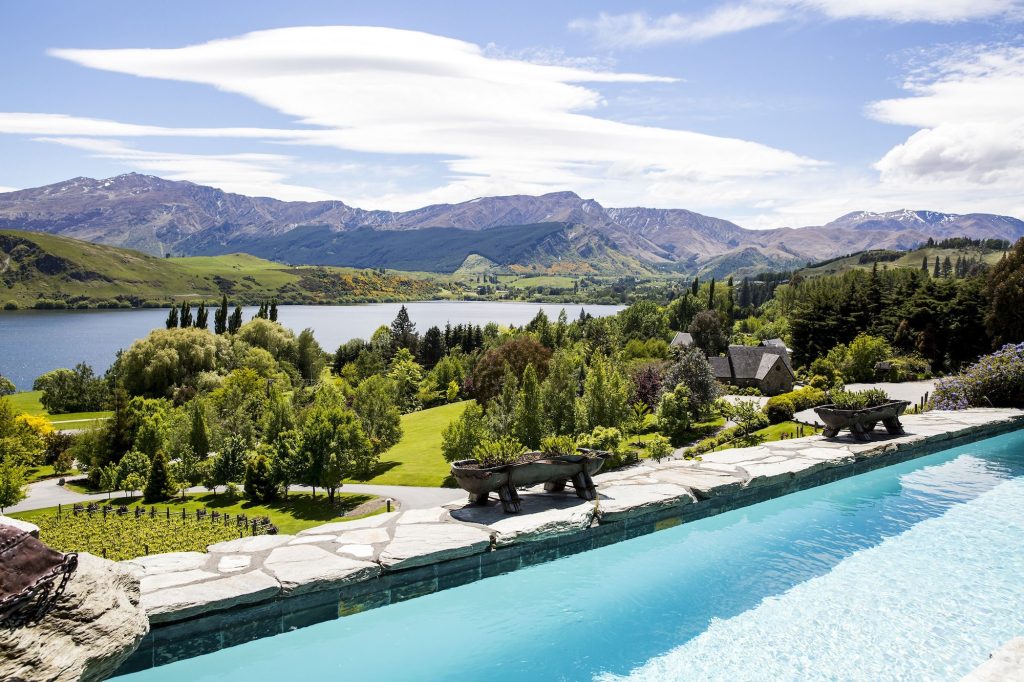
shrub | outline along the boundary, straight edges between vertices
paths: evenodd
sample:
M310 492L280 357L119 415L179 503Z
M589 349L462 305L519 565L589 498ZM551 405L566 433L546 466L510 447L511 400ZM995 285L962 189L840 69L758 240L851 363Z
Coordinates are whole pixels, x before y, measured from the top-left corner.
M540 450L547 455L571 455L576 453L576 444L574 439L569 436L550 436L542 439L540 445Z
M781 395L770 398L765 405L764 411L770 423L775 424L791 420L794 415L795 409L794 402L784 395Z
M691 425L690 394L685 384L680 383L670 392L663 394L658 409L657 415L660 430L669 438L674 445L680 445L685 441Z
M782 395L792 401L795 411L802 411L825 403L826 399L826 392L820 388L809 386Z
M960 374L938 382L932 397L932 404L935 409L946 410L956 410L974 406L985 407L1024 406L1024 343L1006 345L994 353L983 357Z
M828 395L830 403L836 408L844 410L852 410L863 409L883 404L890 401L889 396L881 389L870 389L862 391L850 391L833 389Z
M526 449L520 442L509 436L505 435L497 439L485 439L473 449L473 456L482 467L489 467L512 463L522 456Z
M278 492L278 486L274 479L271 461L266 455L260 454L248 459L246 466L244 478L244 489L247 497L251 500L257 502L269 502L277 498Z
M673 449L669 440L663 436L659 435L655 435L647 444L646 449L649 458L659 461L672 453Z

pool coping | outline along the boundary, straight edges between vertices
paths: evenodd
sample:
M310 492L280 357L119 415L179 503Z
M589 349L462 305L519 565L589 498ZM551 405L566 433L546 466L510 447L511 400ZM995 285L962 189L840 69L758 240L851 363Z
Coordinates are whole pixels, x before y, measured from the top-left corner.
M596 502L584 502L568 494L551 494L536 490L523 492L523 515L503 515L495 502L487 507L460 505L386 514L307 529L294 536L260 536L211 545L207 553L173 553L122 562L141 578L143 603L150 618L151 630L117 675L139 671L458 586L637 537L1023 428L1024 410L976 409L953 412L932 412L905 417L906 436L882 436L868 443L814 436L710 453L699 460L669 460L601 474L595 477L600 495Z

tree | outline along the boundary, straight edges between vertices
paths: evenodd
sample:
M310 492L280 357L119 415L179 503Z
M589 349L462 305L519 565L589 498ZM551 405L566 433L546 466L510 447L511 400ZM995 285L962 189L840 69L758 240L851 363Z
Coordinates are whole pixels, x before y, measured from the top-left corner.
M270 459L264 454L258 454L248 459L246 466L244 480L244 489L247 497L254 502L270 502L278 498L278 486L275 480Z
M730 404L728 411L729 417L739 425L742 433L745 437L753 429L761 423L765 423L767 419L759 404L753 400L738 400Z
M647 406L650 411L656 409L662 390L662 381L660 371L653 365L649 364L644 366L632 376L634 388L634 398Z
M186 444L182 449L179 458L173 462L171 467L172 479L176 484L181 493L183 500L188 487L199 485L203 479L204 469L201 458L194 452L191 446Z
M242 309L240 305L236 305L227 322L227 332L232 334L238 331L242 325Z
M647 454L649 458L659 462L672 453L672 445L669 439L659 434L655 434L646 444Z
M663 385L666 389L677 386L681 383L685 385L689 392L689 405L692 416L696 417L708 411L719 395L720 389L706 356L697 348L691 347L675 351L675 359L663 378Z
M403 304L390 326L391 349L393 353L403 348L413 353L417 352L418 336L415 330L415 324L411 322L406 308Z
M543 409L547 430L556 435L575 435L577 431L577 400L579 391L578 368L566 351L559 351L552 359L548 376L543 382L541 390Z
M316 340L311 329L307 328L300 333L296 343L296 367L307 385L315 383L326 365L326 361L324 352Z
M584 385L584 390L581 403L580 417L583 421L583 430L590 431L598 426L617 427L627 418L629 393L628 383L611 363L602 356L597 356L591 364Z
M514 432L516 411L519 396L518 389L518 379L510 367L506 362L506 370L500 394L487 404L487 417L489 433L496 438L506 435L510 435Z
M403 347L394 355L388 371L387 377L393 383L395 400L400 409L405 412L411 412L419 408L418 392L422 378L422 369L408 349Z
M505 373L505 364L511 367L513 376L521 376L529 364L533 365L540 381L546 377L552 351L530 336L523 335L488 350L479 359L473 371L470 394L483 404L500 393Z
M201 301L197 309L194 326L201 329L206 330L208 327L208 311L206 307L205 301Z
M688 330L694 339L694 344L709 355L718 355L728 348L728 338L721 315L717 310L710 309L698 313L694 318Z
M640 300L631 305L619 314L622 335L624 339L645 340L655 338L663 339L668 333L668 321L662 308L652 301L648 300Z
M39 402L52 414L61 414L75 412L97 411L103 409L109 395L106 382L101 378L95 376L91 366L80 362L73 370L64 368L52 370L38 377L33 384L33 390L42 391Z
M445 356L446 349L441 331L438 326L431 326L424 335L422 341L419 346L419 360L425 367L432 368Z
M269 317L270 321L274 322L278 322L278 305L276 299L272 299L270 304L269 313Z
M112 491L118 489L119 479L119 468L113 464L98 468L98 479L99 483L98 487L100 491L107 491L109 500Z
M275 390L272 394L269 407L266 413L266 425L264 429L264 438L266 442L274 442L282 433L295 429L295 414L290 400Z
M147 455L148 457L153 458L157 452L163 449L164 443L160 420L157 416L146 416L136 430L136 434L133 444L133 449L140 451Z
M193 326L193 316L191 310L191 303L188 301L182 301L179 317L179 326L182 328L188 328Z
M996 348L1011 343L1019 343L1024 340L1024 238L1016 243L1014 247L990 272L987 279L987 292L990 302L985 319L985 324Z
M213 460L212 471L212 482L216 485L224 485L242 480L244 473L246 446L245 440L234 433L226 437L219 451Z
M165 325L167 329L177 328L179 326L178 311L177 307L172 303L171 307L166 320Z
M442 431L442 453L447 462L452 462L471 458L474 447L487 437L487 428L483 410L476 403L470 403L459 417L450 422Z
M623 430L627 436L632 435L639 436L644 430L650 410L647 404L641 401L635 401L629 406L629 410L626 418L623 424Z
M227 339L211 335L207 330L191 329L154 330L145 338L134 342L128 350L122 353L117 363L124 388L133 395L164 397L171 395L173 388L191 383L199 372L215 371L218 367L218 358L227 355L230 343Z
M191 423L189 435L189 444L191 449L195 456L201 460L206 458L209 454L210 448L210 443L205 411L202 400L196 399L191 402L190 409Z
M537 449L544 434L542 404L540 388L538 383L535 369L531 363L525 370L515 410L515 434L518 440L530 449Z
M225 293L222 297L221 305L216 311L214 319L214 330L217 335L221 335L227 332L228 312L228 301Z
M848 348L847 363L841 367L845 380L852 382L865 382L875 380L875 365L880 362L889 359L893 353L889 344L884 338L872 336L865 334L859 334L850 344Z
M150 472L151 464L149 457L145 454L136 450L132 450L124 455L118 466L118 488L126 492L131 492L142 489L146 484Z
M662 395L658 408L657 415L660 430L669 438L673 445L680 446L687 440L692 419L692 411L690 403L690 391L684 383L678 383L674 389Z
M923 273L927 274L929 270L928 263L928 258L926 253L922 257L922 264L921 269Z
M396 390L393 381L379 375L374 375L360 383L353 393L352 408L359 417L372 448L378 454L382 453L397 444L402 436L401 414L396 404Z
M937 278L941 276L941 272L940 257L936 254L934 264L933 277Z
M25 488L26 484L25 470L15 462L4 458L0 463L0 513L4 512L6 507L12 506L26 498Z
M305 458L310 464L307 474L309 484L326 488L330 503L334 503L334 495L344 478L369 472L377 460L359 420L353 412L337 407L325 407L317 406L312 409L303 427L301 442L301 448Z
M714 310L716 306L715 305L715 280L716 279L712 278L709 285L709 292L707 308L709 310Z
M163 501L171 497L175 491L175 486L171 478L167 457L161 449L152 458L144 491L144 500L149 503Z
M0 397L14 394L17 390L15 384L8 378L0 374Z
M286 497L289 488L293 483L303 481L306 477L309 463L305 458L301 446L299 431L291 430L280 432L273 441L261 444L260 450L270 458L274 479L282 488Z
M699 287L699 281L698 277L694 277L694 278L691 284L691 295L695 297L698 295Z

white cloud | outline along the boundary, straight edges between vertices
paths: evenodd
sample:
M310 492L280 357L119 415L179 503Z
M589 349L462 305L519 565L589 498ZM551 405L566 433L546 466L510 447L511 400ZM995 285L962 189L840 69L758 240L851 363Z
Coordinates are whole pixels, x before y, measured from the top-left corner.
M849 19L865 19L904 23L915 22L950 23L1004 16L1021 17L1021 0L857 0L752 0L747 2L724 4L703 14L686 14L676 13L655 17L639 12L620 14L601 13L595 18L581 18L570 22L570 28L590 34L602 45L615 48L642 47L669 42L695 42L787 21L796 21L815 16L836 20Z
M876 102L867 107L868 115L882 122L922 128L893 148L874 165L881 173L883 182L898 183L957 181L965 185L992 186L1006 184L1018 189L1024 179L1024 84L1024 48L1012 46L982 46L956 52L925 70L913 73L903 86L913 96Z
M193 154L146 150L127 146L116 140L85 137L41 137L38 141L58 144L85 151L98 158L115 160L135 169L148 173L155 173L170 180L186 180L200 184L218 187L226 191L256 196L271 196L285 200L318 200L335 198L322 190L286 183L289 168L294 162L293 158L282 155L249 153L229 154Z
M176 49L52 50L52 54L88 67L136 75L208 84L221 90L243 95L293 118L304 128L291 131L227 130L226 135L261 137L294 144L312 144L368 153L433 156L445 164L448 174L441 185L417 194L396 193L360 199L381 207L410 208L430 199L456 201L494 193L537 192L570 189L602 197L625 196L642 201L652 180L666 175L690 183L791 173L820 165L816 161L758 143L666 128L626 124L591 115L605 105L600 93L582 83L666 83L675 79L496 57L474 44L424 33L384 28L338 26L277 29ZM187 134L206 135L210 129L157 129L154 135Z

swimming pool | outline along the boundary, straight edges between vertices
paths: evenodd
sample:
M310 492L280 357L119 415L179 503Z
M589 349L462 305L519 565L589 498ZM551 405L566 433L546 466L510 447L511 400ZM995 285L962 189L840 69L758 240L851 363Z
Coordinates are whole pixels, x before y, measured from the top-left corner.
M882 680L886 679L955 680L986 660L988 653L1024 629L1024 431L978 442L621 543L431 595L119 678L124 681L349 679L442 680L476 677L487 680L790 680Z

